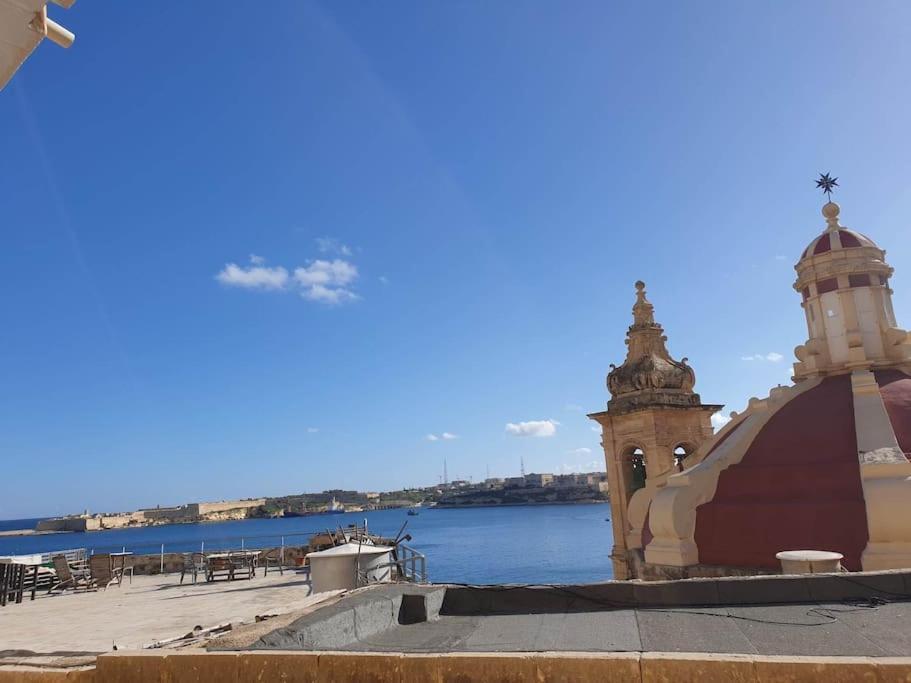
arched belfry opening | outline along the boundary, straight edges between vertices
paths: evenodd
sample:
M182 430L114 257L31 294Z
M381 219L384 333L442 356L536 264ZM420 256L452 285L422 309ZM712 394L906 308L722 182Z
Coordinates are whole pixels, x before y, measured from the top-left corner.
M627 493L631 495L646 485L647 476L644 451L639 446L631 446L626 449L626 453L623 459L624 473L624 478Z
M696 450L690 444L682 443L676 446L673 451L674 463L677 471L682 471L688 467L687 458Z
M656 491L665 485L667 478L694 463L690 462L699 445L713 433L710 417L723 406L701 404L699 395L694 392L695 374L685 358L678 361L669 354L663 329L654 319L654 307L647 299L644 282L635 283L636 299L633 309L633 323L628 329L626 338L627 354L621 366L612 365L606 380L611 395L606 411L588 415L602 425L604 450L611 497L614 544L612 554L615 579L633 578L642 550L642 519ZM636 501L634 519L630 519L630 501L635 497Z

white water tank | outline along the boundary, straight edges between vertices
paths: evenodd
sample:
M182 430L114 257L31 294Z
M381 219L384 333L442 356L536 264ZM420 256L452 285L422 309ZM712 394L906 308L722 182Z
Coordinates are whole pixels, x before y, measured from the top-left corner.
M365 583L386 582L391 581L392 572L390 565L392 548L384 546L362 545L355 543L347 543L326 550L308 553L307 557L310 567L311 591L317 593L342 589L353 589ZM359 583L357 576L362 577Z

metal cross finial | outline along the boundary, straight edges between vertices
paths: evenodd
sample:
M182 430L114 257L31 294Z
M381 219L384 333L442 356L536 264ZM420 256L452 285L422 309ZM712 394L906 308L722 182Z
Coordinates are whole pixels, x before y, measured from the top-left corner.
M834 188L838 187L837 178L833 178L827 173L821 174L818 180L816 180L816 187L822 190L827 196L830 202L831 200L831 194Z

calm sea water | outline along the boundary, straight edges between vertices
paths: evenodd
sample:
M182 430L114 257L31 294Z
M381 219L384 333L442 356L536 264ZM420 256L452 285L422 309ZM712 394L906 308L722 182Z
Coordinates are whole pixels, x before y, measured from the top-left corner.
M612 579L610 553L612 538L608 504L527 506L462 509L426 509L416 516L407 516L405 509L290 518L170 525L106 531L19 537L0 537L0 555L45 552L82 546L100 552L125 549L138 553L159 552L163 543L167 552L198 550L204 545L206 550L278 545L283 538L287 545L305 544L309 534L339 525L368 522L370 531L393 537L407 520L406 532L414 537L409 545L427 556L429 578L434 582L481 583L581 583ZM11 520L0 522L0 529L33 528L36 520Z

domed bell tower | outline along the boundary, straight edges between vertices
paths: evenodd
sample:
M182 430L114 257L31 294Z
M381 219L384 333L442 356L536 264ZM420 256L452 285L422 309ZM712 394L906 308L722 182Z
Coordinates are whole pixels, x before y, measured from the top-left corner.
M612 365L606 380L611 396L606 411L588 415L602 426L602 438L609 484L614 542L612 557L615 579L636 578L642 557L643 537L649 538L647 518L648 508L656 492L665 485L668 476L694 464L688 459L713 432L710 416L723 407L719 405L702 405L698 394L694 393L695 374L685 358L678 362L668 354L663 328L654 320L654 307L646 298L645 284L640 281L636 283L636 301L633 307L633 323L627 331L627 357L621 366Z
M892 305L892 291L888 283L894 269L885 262L885 252L868 237L839 224L839 204L830 201L821 208L827 223L825 231L811 242L795 267L797 279L793 286L801 295L808 328L808 341L794 350L799 362L793 366L796 380L862 368L869 369L911 362L911 339L906 331L898 327Z

